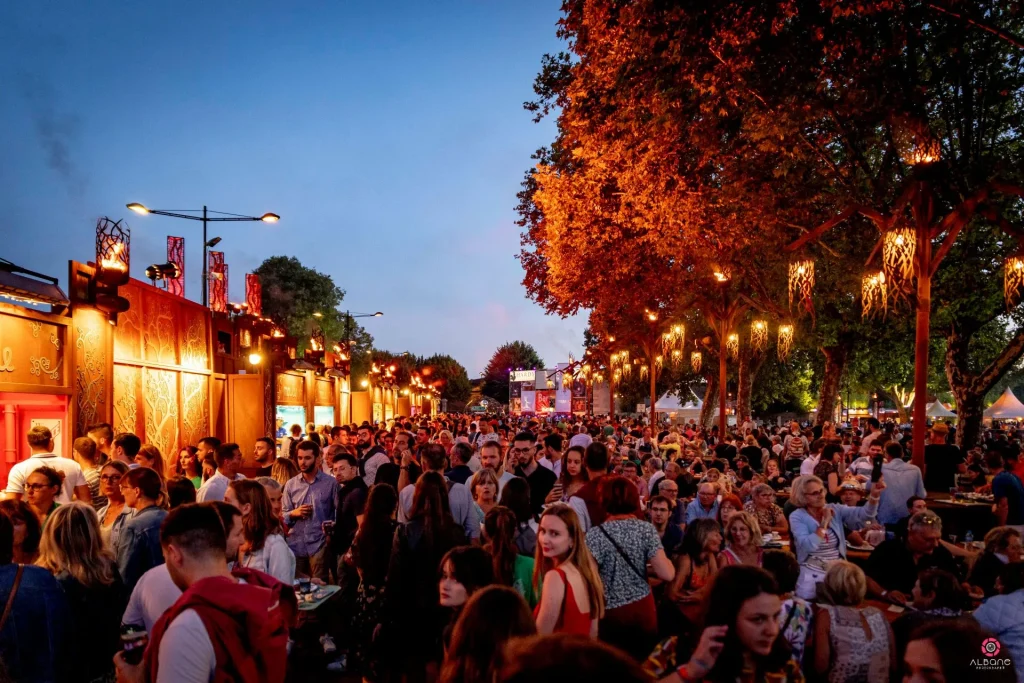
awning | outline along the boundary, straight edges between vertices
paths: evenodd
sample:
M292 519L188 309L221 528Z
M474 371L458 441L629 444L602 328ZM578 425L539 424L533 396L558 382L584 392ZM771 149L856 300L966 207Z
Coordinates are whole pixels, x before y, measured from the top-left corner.
M0 262L0 296L7 298L20 303L39 304L48 304L58 306L67 306L69 302L68 298L56 283L55 278L53 282L46 282L11 271L9 267L19 268L10 264Z

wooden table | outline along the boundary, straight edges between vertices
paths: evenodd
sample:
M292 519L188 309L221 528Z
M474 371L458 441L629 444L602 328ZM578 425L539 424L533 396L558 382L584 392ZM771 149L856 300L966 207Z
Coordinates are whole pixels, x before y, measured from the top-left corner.
M927 508L939 515L943 523L943 537L948 539L950 535L958 536L958 542L963 540L968 530L972 532L975 540L981 540L989 530L995 526L996 521L992 512L992 503L965 500L961 501L954 500L949 494L937 493L929 493L927 499Z
M869 598L864 601L864 606L871 606L875 607L881 611L889 623L891 623L910 610L901 608L886 601Z

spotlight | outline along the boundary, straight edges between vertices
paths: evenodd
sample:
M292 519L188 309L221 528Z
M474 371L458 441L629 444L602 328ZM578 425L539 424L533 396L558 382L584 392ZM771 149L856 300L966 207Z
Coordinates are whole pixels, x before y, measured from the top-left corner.
M177 279L181 274L180 268L177 263L169 262L162 264L153 264L146 268L145 273L147 278L152 280L154 283L158 280L169 279Z

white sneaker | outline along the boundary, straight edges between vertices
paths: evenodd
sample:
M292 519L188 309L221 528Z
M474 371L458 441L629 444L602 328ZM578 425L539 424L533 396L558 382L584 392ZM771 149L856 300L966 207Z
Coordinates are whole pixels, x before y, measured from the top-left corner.
M336 652L337 648L335 643L333 639L330 635L325 634L320 637L320 642L323 648L324 654L331 654Z

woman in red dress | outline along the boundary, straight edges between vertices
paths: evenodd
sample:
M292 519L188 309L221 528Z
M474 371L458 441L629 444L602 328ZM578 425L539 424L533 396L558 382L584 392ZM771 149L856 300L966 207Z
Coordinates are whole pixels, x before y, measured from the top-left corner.
M538 529L533 583L540 586L541 599L534 612L539 634L570 633L596 637L598 621L603 615L603 588L596 564L587 546L576 514L567 504L555 503L544 510Z

